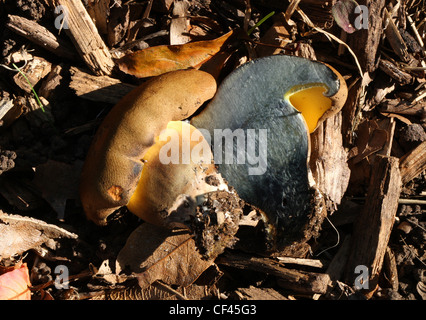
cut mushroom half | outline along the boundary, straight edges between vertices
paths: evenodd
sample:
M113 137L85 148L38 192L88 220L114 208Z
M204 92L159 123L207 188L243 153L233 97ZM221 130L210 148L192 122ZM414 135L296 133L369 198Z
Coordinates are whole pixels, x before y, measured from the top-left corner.
M219 171L228 184L235 188L240 197L263 212L265 221L273 246L282 247L296 241L317 227L324 215L321 197L309 178L310 131L314 131L323 120L335 114L342 108L347 96L347 89L343 78L332 68L322 63L292 56L277 55L258 59L247 63L232 72L221 84L214 98L201 113L194 117L190 122L197 128L206 130L211 139L215 162Z

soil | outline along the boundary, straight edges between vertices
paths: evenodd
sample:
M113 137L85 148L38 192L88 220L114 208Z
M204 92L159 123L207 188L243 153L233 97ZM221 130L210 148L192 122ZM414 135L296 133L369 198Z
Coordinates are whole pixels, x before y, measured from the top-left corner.
M69 86L71 78L69 68L75 66L88 70L83 61L64 60L23 38L5 27L8 14L18 15L37 22L57 34L53 26L54 13L44 0L2 0L0 4L0 44L0 63L11 67L13 53L26 51L35 56L43 57L54 65L62 65L61 82L48 96L50 107L46 114L40 109L33 112L27 101L33 94L20 89L12 80L17 70L0 67L0 100L9 97L19 104L17 115L1 119L0 139L0 210L6 213L35 218L53 224L79 235L79 241L58 241L56 247L48 258L33 250L1 261L2 265L10 265L22 260L28 264L33 288L33 299L46 299L46 294L56 300L94 298L93 292L104 292L112 288L111 284L91 276L105 260L114 260L133 230L143 222L123 208L112 215L106 227L97 226L86 219L74 187L62 188L78 174L97 127L113 105L89 100L77 96ZM371 298L391 300L425 300L426 268L426 173L424 172L403 187L401 198L410 201L400 204L388 246L393 253L398 279L389 280L390 266L381 273L380 287ZM241 299L244 290L244 297L255 297L311 299L313 295L301 295L291 290L283 289L275 278L261 271L242 270L218 264L219 270L208 269L196 284L210 290L206 297L213 299ZM201 1L193 1L190 10L192 16L204 16L217 23L199 32L214 38L229 28L243 27L245 1ZM393 155L400 157L426 140L424 116L407 116L412 124L396 120ZM311 252L304 256L330 262L337 253L343 242L336 243L336 227L324 222L320 236L310 242ZM154 6L139 37L149 35L161 30L169 30L171 14ZM342 203L333 211L336 216L347 209L347 200L357 207L362 206L367 187L356 179L351 181ZM303 39L300 32L292 35L296 43L310 44L318 57L330 54L331 49L337 51L337 45L330 46L319 36ZM341 282L326 294L321 295L320 299L366 299L349 285ZM75 277L69 289L59 289L54 286L55 267L60 262L68 267L70 275ZM281 10L264 1L252 1L249 27L273 10ZM342 74L357 73L350 54L346 53L341 64L333 64ZM418 84L402 86L388 95L387 99L399 99L405 94L415 94ZM351 233L353 220L336 226L340 240ZM141 80L114 70L113 77L130 84L139 84ZM252 35L257 41L272 25L272 20L267 20ZM167 35L145 40L149 46L169 43ZM248 56L250 49L241 45L232 61L236 64L238 60ZM408 26L403 34L416 52L420 51ZM383 119L383 115L375 108L360 113L365 117ZM37 174L44 165L46 172L58 172L44 177ZM311 267L296 266L299 270L325 272ZM124 37L111 48L118 48L127 43ZM145 9L146 1L134 1L134 5ZM350 150L356 143L347 139L343 142ZM300 19L295 19L302 30L307 28ZM335 25L330 29L339 35L340 29ZM241 228L239 236L244 239L245 228ZM417 76L424 85L424 73ZM424 7L417 19L424 18ZM57 162L64 166L54 171ZM375 89L374 81L369 88L369 92ZM38 92L41 81L33 88ZM421 4L412 9L418 13ZM125 1L113 1L123 6ZM193 297L201 298L197 290ZM49 192L44 186L52 184ZM66 35L61 33L61 37L69 41ZM120 9L118 4L111 13ZM319 25L321 21L311 19ZM394 81L388 76L386 81Z

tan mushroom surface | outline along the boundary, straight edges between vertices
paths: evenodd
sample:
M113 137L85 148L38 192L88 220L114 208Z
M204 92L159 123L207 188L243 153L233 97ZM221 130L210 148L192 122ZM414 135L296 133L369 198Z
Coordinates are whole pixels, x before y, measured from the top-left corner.
M117 209L128 204L140 178L143 166L143 159L148 149L154 144L155 140L170 121L182 120L188 118L207 100L212 98L216 90L216 81L209 73L197 70L181 70L164 74L149 80L125 96L108 114L98 129L87 155L82 172L80 184L80 196L82 204L88 218L98 224L105 225L107 217Z

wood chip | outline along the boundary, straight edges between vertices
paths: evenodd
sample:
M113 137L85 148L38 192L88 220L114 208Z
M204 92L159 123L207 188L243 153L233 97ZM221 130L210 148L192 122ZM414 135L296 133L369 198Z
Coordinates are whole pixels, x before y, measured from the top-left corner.
M361 29L351 34L348 34L348 44L353 50L358 58L363 70L368 72L372 72L377 68L376 59L376 55L380 41L380 38L382 34L382 12L385 5L385 0L368 0L364 2L368 9L368 29Z
M405 184L413 179L426 169L426 140L414 149L403 156L400 160L401 179L403 184Z
M87 12L81 0L48 0L53 10L57 5L60 5L67 10L67 14L65 14L66 26L65 31L71 38L80 55L92 72L98 75L109 75L114 67L114 63L106 46L99 34L93 21Z
M187 43L192 39L188 36L189 32L189 26L188 13L189 3L185 0L175 0L174 2L173 15L170 27L170 45L178 45Z
M38 94L48 99L52 92L59 86L62 79L62 75L61 74L62 70L62 66L60 65L56 65L51 71L47 77L42 83L40 89L39 88Z
M318 268L322 268L324 267L324 263L320 260L316 259L293 258L294 257L277 257L277 258L281 263L286 264L291 264L308 266Z
M412 80L412 76L409 74L401 70L394 64L390 61L385 59L381 59L379 63L379 68L402 85L409 84Z
M383 263L384 257L394 222L398 206L398 201L401 190L401 177L399 167L399 162L397 158L377 155L372 170L372 174L365 204L363 209L354 225L352 240L351 250L347 265L346 274L346 283L353 284L359 275L356 270L361 266L365 266L369 276L363 281L368 281L368 287L367 292L370 292L376 288Z
M226 253L223 255L219 256L216 262L220 264L244 270L250 270L269 274L276 277L279 285L283 288L291 290L301 294L306 294L325 293L330 279L327 274L301 271L280 267L273 259L255 257L250 255L233 253Z
M347 161L347 152L343 146L343 140L341 131L342 123L342 113L340 113L326 120L318 127L316 131L311 134L311 152L310 165L314 179L320 191L336 204L340 204L342 198L349 184L350 174L350 170Z
M125 95L137 86L134 85L123 83L119 80L106 76L94 76L85 72L80 69L75 67L70 67L71 79L70 87L74 90L77 96L93 101L110 103L111 104L116 104Z
M19 16L12 15L8 15L8 22L6 23L6 27L19 35L24 37L30 41L55 54L60 57L66 58L72 60L78 57L75 51L72 47L71 44L56 36L47 29L36 22Z
M107 34L108 30L107 29L108 20L110 7L109 6L110 0L89 0L88 2L87 9L88 13L92 18L94 22L99 33L103 34Z
M284 25L284 13L279 13L273 17L274 23L265 33L260 39L259 43L263 43L282 47L280 48L260 45L255 48L259 58L260 57L268 56L280 53L285 46L291 41L289 33Z
M15 83L22 89L28 93L31 93L33 87L51 71L51 63L43 58L34 56L32 60L27 63L21 70L27 78L24 77L21 73L16 73L13 78ZM27 80L28 79L31 84L31 87Z

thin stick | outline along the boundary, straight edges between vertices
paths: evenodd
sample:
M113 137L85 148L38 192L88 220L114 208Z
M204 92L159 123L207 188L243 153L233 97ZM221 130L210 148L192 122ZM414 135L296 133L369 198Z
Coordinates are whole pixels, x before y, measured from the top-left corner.
M284 16L286 22L288 22L291 17L298 6L301 0L292 0L287 9Z
M317 257L323 253L329 250L338 246L340 242L340 234L338 230L337 229L328 218L329 217L325 217L335 231L336 231L337 235L337 239L336 244L321 251L320 253L316 254Z
M422 48L423 52L426 52L425 46L422 38L418 32L418 31L410 15L407 15L407 19L409 22L415 36L419 44ZM423 67L426 67L426 63L422 58L421 63Z

